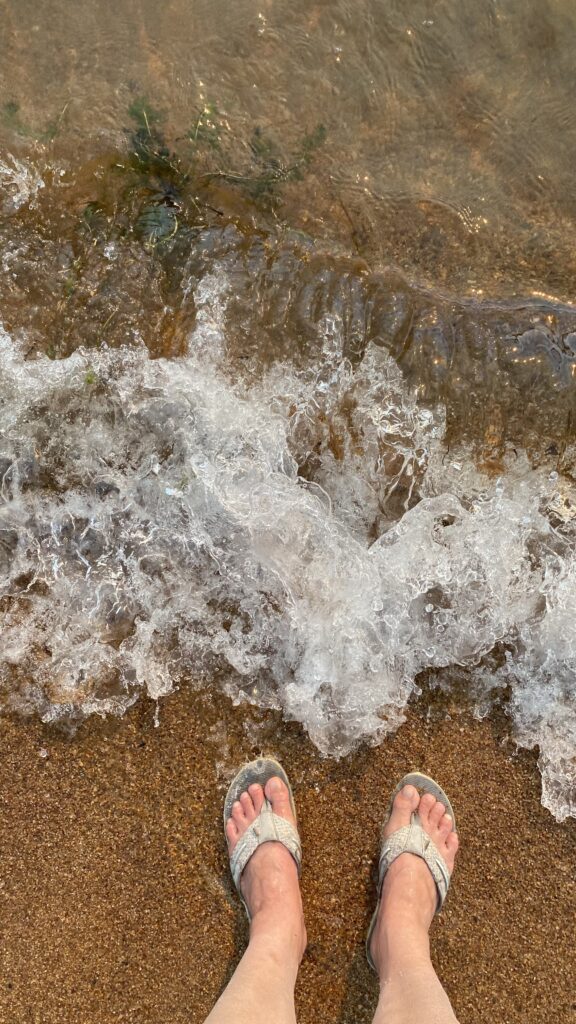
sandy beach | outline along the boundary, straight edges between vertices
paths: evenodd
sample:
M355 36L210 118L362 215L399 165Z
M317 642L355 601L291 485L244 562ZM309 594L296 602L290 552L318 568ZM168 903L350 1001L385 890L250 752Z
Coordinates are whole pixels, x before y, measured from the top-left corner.
M0 920L2 933L0 1020L6 1024L119 1024L199 1024L205 1017L243 950L247 924L230 884L222 835L221 808L227 782L237 765L262 750L280 757L293 779L304 845L303 890L309 941L296 992L300 1024L364 1024L372 1019L377 987L364 958L364 939L373 903L379 824L390 787L409 768L420 767L439 778L453 799L461 836L461 853L450 896L433 932L434 959L462 1024L570 1022L576 1014L576 964L574 958L576 821L558 825L541 805L535 756L517 751L507 738L505 721L471 719L464 709L445 704L432 721L422 705L411 709L407 722L393 738L339 762L320 758L298 726L283 724L275 713L232 707L228 699L186 689L161 703L159 728L154 727L155 705L142 701L123 720L90 720L72 737L34 720L2 719Z
M302 886L309 943L296 991L298 1024L371 1024L378 984L366 961L365 938L375 903L380 830L391 790L408 770L436 777L451 797L462 842L450 894L432 932L432 956L461 1024L576 1024L576 818L559 824L542 805L537 750L517 750L511 732L540 747L561 800L573 800L576 759L576 3L572 0L508 0L270 2L2 0L0 55L0 1024L202 1024L246 948L247 920L231 881L221 818L225 792L239 765L263 753L279 758L293 783L304 850ZM398 732L339 761L319 755L304 728L334 751L405 713ZM44 726L38 717L123 707L123 717ZM232 703L246 697L285 711L267 710Z

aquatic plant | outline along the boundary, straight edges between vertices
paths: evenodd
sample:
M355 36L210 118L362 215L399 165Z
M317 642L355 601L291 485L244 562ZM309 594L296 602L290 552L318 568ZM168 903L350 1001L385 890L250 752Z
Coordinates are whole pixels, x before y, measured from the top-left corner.
M37 140L44 143L52 141L57 134L68 108L68 102L57 117L48 121L43 129L36 129L22 120L19 104L13 99L6 102L1 109L0 117L3 125L20 136Z
M283 156L278 146L271 136L258 127L254 129L250 142L250 150L252 154L252 166L245 172L223 169L214 173L211 177L219 177L241 188L254 200L264 201L270 204L276 204L280 201L282 185L290 182L303 180L305 174L309 169L316 152L326 139L326 130L323 124L318 124L312 132L304 135L296 151L289 157Z
M215 103L207 103L198 114L194 125L188 134L187 139L195 146L206 146L212 149L219 149L220 147L222 132L222 115Z
M247 168L238 169L224 141L228 128L225 116L214 102L209 102L195 114L193 125L183 138L184 150L178 153L167 144L165 128L166 113L154 107L144 96L137 96L127 110L134 126L127 131L129 152L128 169L138 174L138 181L128 187L127 195L139 189L143 198L133 223L133 231L149 248L173 239L183 221L197 225L209 214L221 215L221 211L210 202L211 183L221 180L243 193L251 201L267 209L280 203L282 187L287 183L303 180L326 137L326 128L320 123L310 132L304 134L295 151L289 156L284 155L270 133L257 126L253 130L249 146L251 158Z

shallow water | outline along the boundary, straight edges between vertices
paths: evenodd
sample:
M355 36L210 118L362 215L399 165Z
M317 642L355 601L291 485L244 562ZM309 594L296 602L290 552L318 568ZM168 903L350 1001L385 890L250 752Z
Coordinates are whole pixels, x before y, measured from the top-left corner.
M253 4L120 3L82 9L68 2L2 4L0 146L0 575L3 620L0 677L4 707L72 721L92 712L123 712L144 689L157 698L184 683L223 687L236 698L274 707L304 724L321 751L339 756L398 727L408 701L425 684L465 686L479 715L504 700L518 743L540 749L544 804L559 818L576 813L576 785L574 388L576 314L573 302L575 193L571 171L576 133L573 59L576 17L569 3Z

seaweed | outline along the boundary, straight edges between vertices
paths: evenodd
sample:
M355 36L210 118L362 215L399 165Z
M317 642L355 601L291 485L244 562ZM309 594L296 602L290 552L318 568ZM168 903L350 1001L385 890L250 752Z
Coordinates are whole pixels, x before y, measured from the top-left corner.
M67 102L58 117L47 122L44 129L34 129L23 120L20 113L20 105L13 99L6 102L1 109L1 120L4 126L22 137L29 138L42 142L49 142L53 140L58 132L69 104Z
M222 115L215 103L210 102L206 104L202 110L198 113L194 126L187 135L188 140L196 147L206 146L212 150L220 150L222 133Z
M164 118L163 112L152 107L144 97L140 96L133 101L128 110L128 114L136 126L128 131L131 163L136 169L148 174L172 172L178 169L175 164L177 157L169 151L163 132L159 128Z
M164 119L164 112L156 109L142 96L137 96L128 108L128 113L130 117L136 124L139 129L145 129L150 132L152 126L161 123Z
M152 106L144 96L137 96L127 111L135 125L130 134L130 146L133 166L145 174L167 179L172 189L179 193L192 177L196 186L220 178L243 190L253 200L263 199L268 203L279 201L282 184L300 181L309 170L317 151L326 139L326 128L321 122L302 138L295 152L286 157L273 137L259 126L254 127L249 143L251 158L250 166L245 169L225 165L229 161L222 142L227 119L215 102L208 102L196 113L193 125L184 138L192 148L190 161L184 166L181 156L169 150L163 130L164 112ZM208 161L210 156L219 158L219 166L213 169L205 163L201 165L200 158ZM162 236L168 227L169 215L162 215Z
M304 135L297 150L290 158L286 159L274 139L258 126L254 128L250 141L249 147L252 154L252 166L243 173L231 170L220 170L214 174L245 190L251 199L264 201L269 205L276 205L280 200L282 186L287 183L303 180L305 173L309 170L318 148L324 143L327 133L324 125L320 123L309 133Z
M295 151L287 157L272 134L258 126L254 128L247 147L248 164L239 167L236 153L228 143L232 137L226 116L214 102L208 102L195 113L192 126L184 136L169 145L166 127L167 113L155 106L143 95L136 95L128 108L130 126L125 128L128 146L128 158L114 160L113 168L123 176L123 182L112 203L99 197L88 203L82 211L81 228L94 242L109 237L111 232L122 235L130 234L150 250L169 247L182 226L195 227L209 222L210 215L224 216L213 200L215 183L222 181L239 191L250 201L268 209L277 207L281 200L283 186L287 183L302 180L326 136L326 130L321 123L302 137ZM18 108L14 104L6 114L14 120L18 118Z

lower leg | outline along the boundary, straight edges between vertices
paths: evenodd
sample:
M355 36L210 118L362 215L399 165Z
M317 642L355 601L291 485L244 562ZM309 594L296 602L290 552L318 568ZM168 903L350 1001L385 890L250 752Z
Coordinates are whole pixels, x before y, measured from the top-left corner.
M447 996L431 964L426 972L419 973L410 971L382 988L377 1010L374 1019L374 1024L458 1024Z
M431 963L427 931L409 927L404 930L400 943L398 934L382 939L385 951L380 962L380 996L373 1024L458 1024L450 1003Z
M306 943L306 937L296 864L287 850L280 843L268 842L258 848L249 861L242 875L241 886L243 897L250 910L251 917L249 945L228 985L204 1024L295 1024L294 990L298 969ZM227 827L227 836L230 850L260 811L264 798L262 787L255 785L242 795ZM266 794L275 813L293 821L287 789L279 779L272 779L266 785Z
M294 989L297 974L299 958L287 957L285 946L275 948L266 935L260 939L251 938L248 947L227 987L207 1019L205 1024L276 1024L295 1024Z
M435 912L437 895L431 873L423 860L411 854L402 854L390 867L385 876L377 924L372 940L371 951L380 979L380 996L373 1024L457 1024L457 1020L444 990L431 963L428 931ZM411 814L417 808L422 824L440 850L451 871L458 846L458 841L444 807L427 794L420 800L416 788L408 786L396 797L391 817L384 834L390 834L410 821Z

